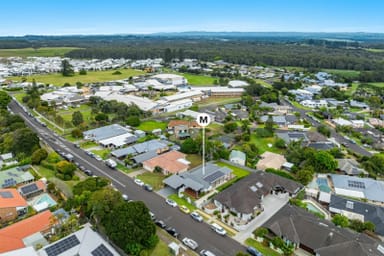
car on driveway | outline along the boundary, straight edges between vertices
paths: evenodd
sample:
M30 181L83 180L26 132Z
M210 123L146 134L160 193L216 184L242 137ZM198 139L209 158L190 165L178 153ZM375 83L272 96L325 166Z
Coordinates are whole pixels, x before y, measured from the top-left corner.
M226 230L222 227L216 223L212 223L211 226L212 229L217 233L223 236L226 235Z
M148 184L144 184L144 189L150 192L154 190L153 189L152 186Z
M144 182L139 179L135 178L137 179L134 179L134 181L137 185L142 186L144 185Z
M179 234L176 230L176 229L172 227L169 227L165 229L169 234L176 238L180 235Z
M199 246L197 242L187 237L186 237L182 239L183 244L187 246L193 250L196 250L198 247Z
M166 203L171 206L173 207L177 207L177 203L171 199L166 199Z
M165 229L166 228L166 224L161 220L157 220L156 219L155 224L161 228Z
M193 212L189 215L195 220L199 222L203 222L203 217L198 213L194 211L195 212Z
M255 256L262 256L264 255L255 248L251 246L249 246L248 248L247 246L247 251L250 255Z
M184 205L180 205L179 208L181 211L187 214L190 212L189 208L188 208Z

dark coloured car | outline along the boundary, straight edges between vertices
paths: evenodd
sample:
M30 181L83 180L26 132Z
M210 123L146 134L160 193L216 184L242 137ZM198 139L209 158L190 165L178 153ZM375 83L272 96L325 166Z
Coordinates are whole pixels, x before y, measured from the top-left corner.
M247 252L253 256L262 256L264 255L255 248L251 246L250 246L248 247L247 248Z
M80 165L79 168L80 170L84 172L86 169L84 166Z
M145 184L144 187L144 189L150 192L154 190L153 189L151 185L147 184Z
M174 237L177 238L179 235L179 233L177 233L176 229L171 227L167 227L169 228L166 228L167 233L168 233Z
M161 228L165 229L166 228L166 224L161 220L156 220L155 223L157 225Z

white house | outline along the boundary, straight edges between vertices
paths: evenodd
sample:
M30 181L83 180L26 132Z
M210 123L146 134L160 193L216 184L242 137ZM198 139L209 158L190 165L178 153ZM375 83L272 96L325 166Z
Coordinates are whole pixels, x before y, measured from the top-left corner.
M232 150L229 157L229 160L234 163L245 166L246 160L246 154L240 151L236 150Z
M327 101L325 100L304 100L300 102L300 104L306 107L312 108L316 108L327 107L328 105Z

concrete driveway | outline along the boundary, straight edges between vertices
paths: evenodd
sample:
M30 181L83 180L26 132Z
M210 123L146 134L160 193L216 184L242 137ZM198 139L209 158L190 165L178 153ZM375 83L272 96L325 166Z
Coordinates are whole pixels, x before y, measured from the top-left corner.
M253 231L257 228L261 226L267 221L286 204L288 203L289 199L289 195L287 194L272 195L270 194L263 199L264 211L248 224L248 226L245 230L238 232L234 239L241 243L244 243L247 238L251 237Z

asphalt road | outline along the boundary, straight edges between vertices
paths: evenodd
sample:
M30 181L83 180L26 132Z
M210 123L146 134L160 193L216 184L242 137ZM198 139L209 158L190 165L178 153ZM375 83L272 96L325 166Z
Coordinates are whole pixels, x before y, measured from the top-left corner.
M331 131L331 137L334 137L337 142L342 145L344 145L350 150L358 154L365 156L372 156L372 153L371 153L362 147L355 143L352 143L338 133L333 128L328 126L328 127ZM284 99L282 99L282 103L286 104L291 106L295 112L299 112L301 117L302 118L306 120L310 123L315 127L317 127L322 124L309 116L307 114L309 111L298 108L293 105L288 101Z
M219 256L235 255L239 251L245 251L245 247L236 241L226 236L221 236L217 234L205 223L199 223L193 220L190 216L183 213L177 208L173 208L165 203L164 199L155 193L147 191L135 184L132 179L120 172L109 168L103 163L89 156L81 149L74 147L73 143L67 141L39 123L34 118L29 116L14 100L9 105L11 111L23 117L29 127L35 131L44 142L55 150L59 149L64 152L71 153L74 157L74 161L78 162L88 169L92 170L95 175L109 178L115 187L124 194L128 195L130 199L143 201L155 215L157 219L163 220L167 225L176 228L180 235L180 239L188 237L196 241L199 245L196 251L207 249Z

